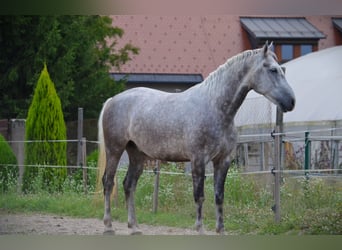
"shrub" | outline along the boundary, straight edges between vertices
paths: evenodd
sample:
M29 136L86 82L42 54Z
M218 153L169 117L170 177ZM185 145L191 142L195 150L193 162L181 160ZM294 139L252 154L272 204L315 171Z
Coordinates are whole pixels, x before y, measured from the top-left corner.
M29 165L24 169L23 188L25 192L30 191L32 182L38 173L38 168L34 165L47 165L66 166L66 142L48 142L48 140L66 140L66 129L60 100L57 94L53 83L50 78L46 65L45 64L36 86L32 102L29 108L28 115L26 122L26 140L38 140L41 142L26 143L25 148L25 165ZM56 168L45 168L42 170L43 180L43 188L51 189L48 191L54 191L55 188L60 189L63 182L67 174L67 169L62 167Z
M2 135L0 133L0 188L1 192L8 191L9 187L16 184L18 173L18 167L12 166L17 164L17 161L15 156L11 148Z

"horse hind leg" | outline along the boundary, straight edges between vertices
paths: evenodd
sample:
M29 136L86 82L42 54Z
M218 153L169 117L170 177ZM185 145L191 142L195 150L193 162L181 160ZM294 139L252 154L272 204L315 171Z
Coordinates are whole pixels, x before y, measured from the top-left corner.
M205 166L204 162L200 161L193 161L192 164L192 170L193 188L193 192L194 200L196 204L196 218L195 227L196 229L200 234L204 234L203 221L202 210L202 206L205 199L204 198L204 190L205 170Z
M229 160L223 160L225 161L214 162L214 190L215 194L216 216L216 232L219 234L224 234L224 228L223 211L224 191L224 187L227 174L230 164Z
M136 145L131 141L126 148L129 158L129 166L125 178L123 182L124 189L128 214L128 227L132 229L131 235L141 234L142 233L139 229L137 222L135 211L135 205L134 196L138 180L143 171L143 166L145 159L145 154L138 149Z
M114 234L114 231L112 227L111 208L110 201L110 197L113 189L114 183L114 178L116 171L118 163L120 159L121 154L115 154L110 155L107 155L106 160L106 166L104 174L102 178L102 180L104 191L104 215L103 222L104 220L105 229L104 234Z

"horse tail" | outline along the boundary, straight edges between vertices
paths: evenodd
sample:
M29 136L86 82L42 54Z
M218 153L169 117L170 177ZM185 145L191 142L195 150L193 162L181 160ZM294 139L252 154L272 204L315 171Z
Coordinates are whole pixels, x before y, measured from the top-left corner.
M103 107L100 113L99 119L98 122L98 153L97 172L97 183L96 190L99 192L103 189L102 184L102 177L104 173L106 164L106 160L105 143L105 139L103 133L103 116L106 106L111 99L109 97L103 105Z

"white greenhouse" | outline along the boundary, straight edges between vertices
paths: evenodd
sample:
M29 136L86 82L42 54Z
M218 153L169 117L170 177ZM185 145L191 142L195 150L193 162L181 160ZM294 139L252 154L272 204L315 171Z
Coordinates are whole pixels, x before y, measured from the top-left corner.
M294 111L283 114L284 130L286 134L283 138L285 154L285 168L294 169L303 169L304 151L304 138L305 132L309 132L308 137L311 141L310 152L310 169L340 169L342 164L342 46L338 46L311 53L283 64L286 69L286 78L296 94L296 105ZM272 142L271 132L274 128L276 116L276 107L263 97L252 91L248 95L246 100L241 107L236 117L235 122L239 129L240 146L237 151L238 155L250 169L259 169L264 170L273 164L271 149L268 142Z

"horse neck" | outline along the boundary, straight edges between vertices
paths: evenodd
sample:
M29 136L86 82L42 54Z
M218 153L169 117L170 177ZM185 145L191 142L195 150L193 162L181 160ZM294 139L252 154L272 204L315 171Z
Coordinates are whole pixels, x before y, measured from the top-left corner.
M222 111L225 115L225 119L230 121L233 120L236 113L250 90L249 77L254 64L252 58L256 53L256 51L249 51L229 60L224 64L218 67L218 69L210 74L203 83L203 88L205 88L211 103L220 111Z

